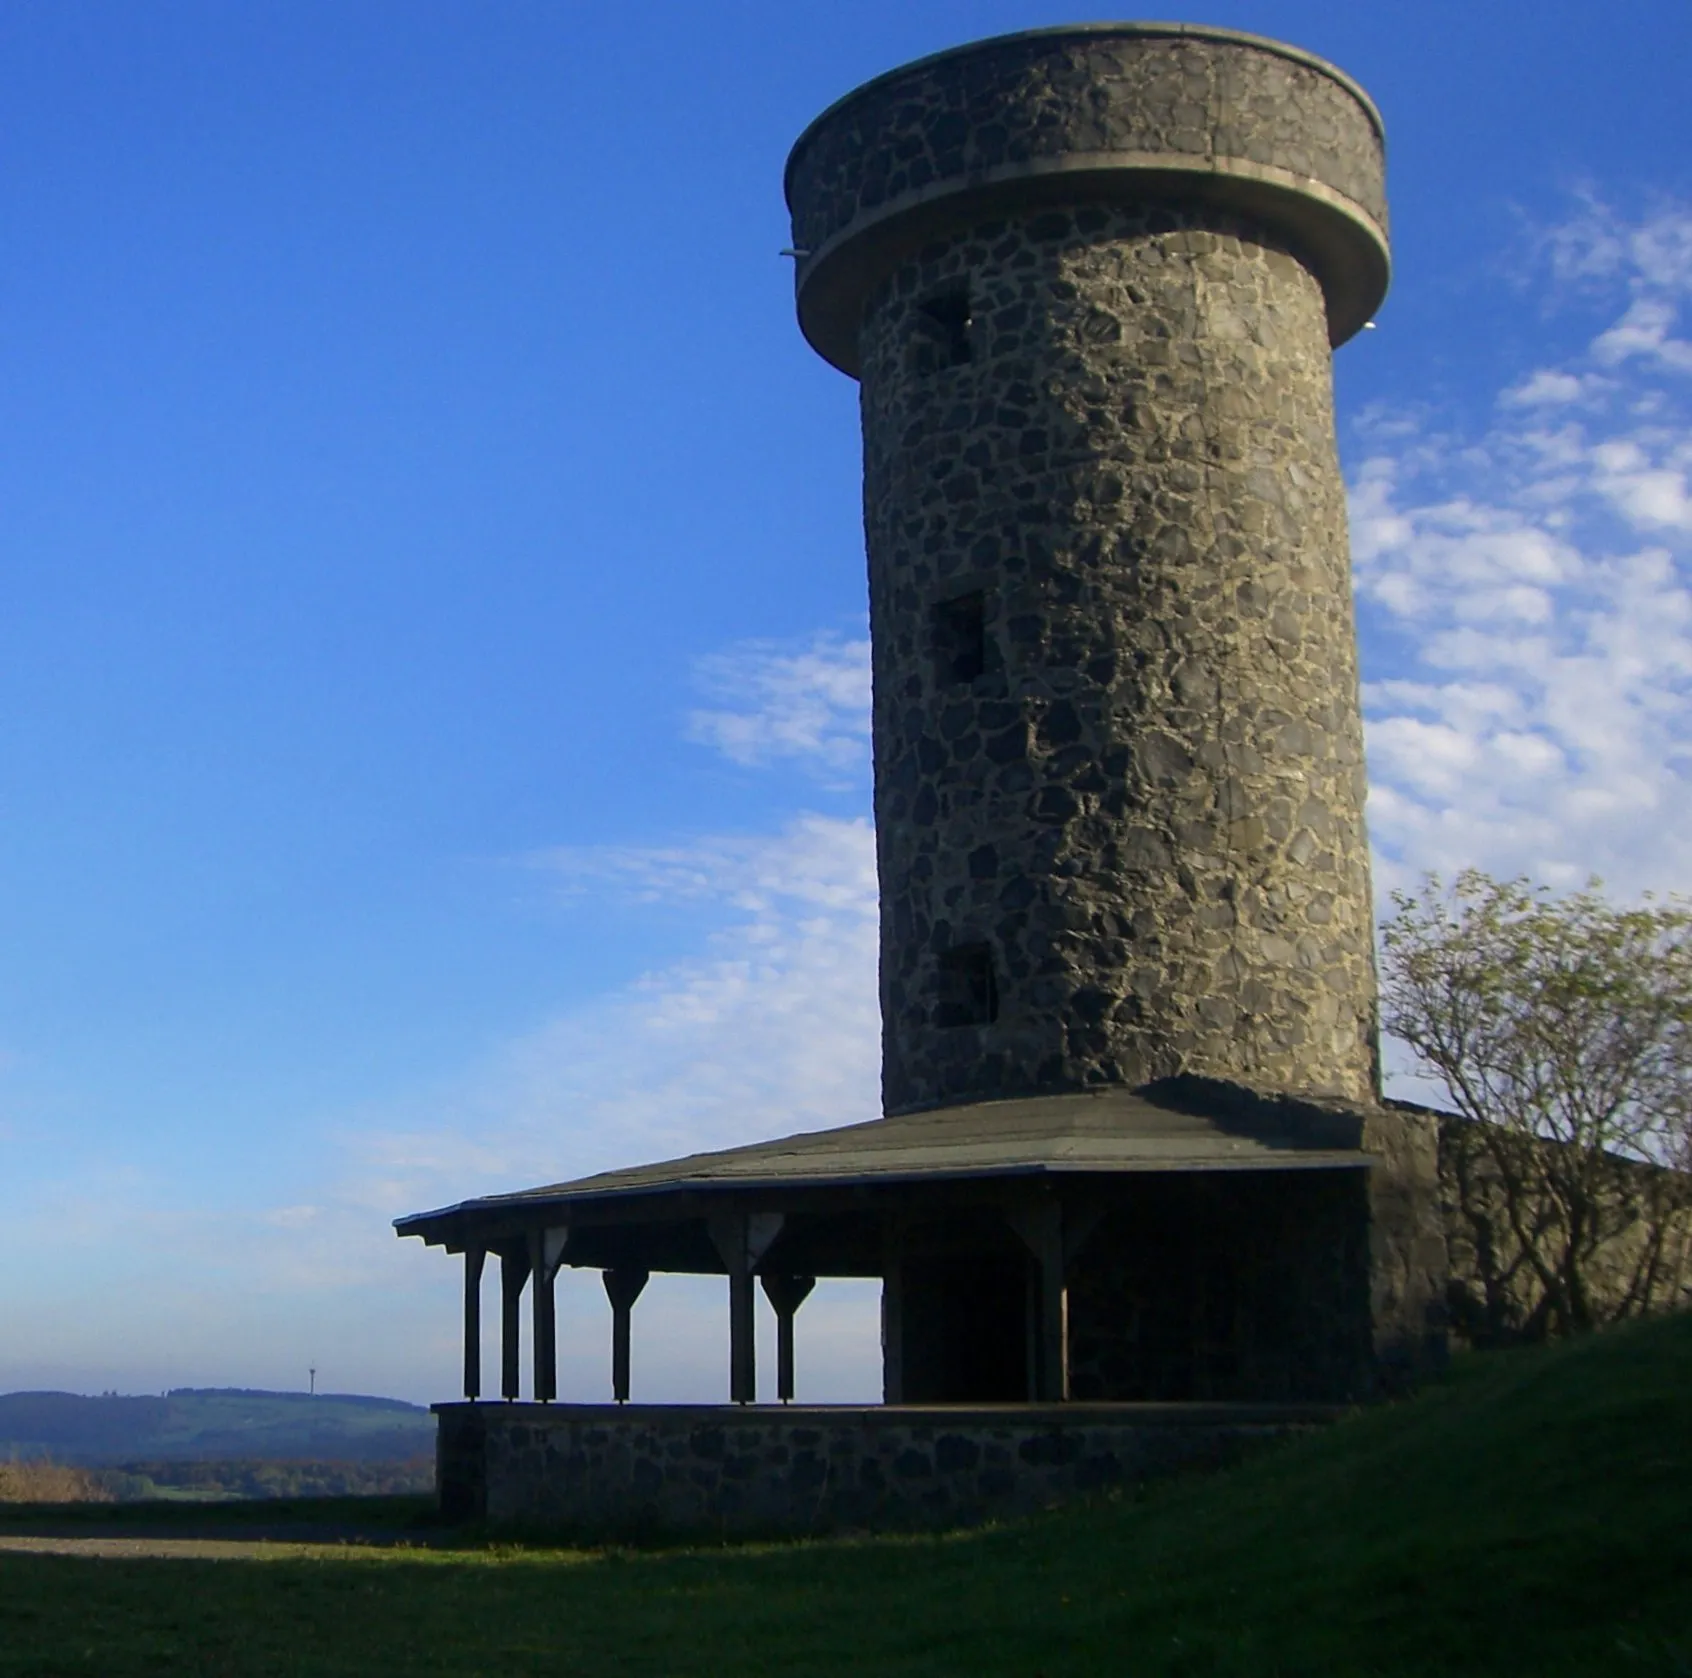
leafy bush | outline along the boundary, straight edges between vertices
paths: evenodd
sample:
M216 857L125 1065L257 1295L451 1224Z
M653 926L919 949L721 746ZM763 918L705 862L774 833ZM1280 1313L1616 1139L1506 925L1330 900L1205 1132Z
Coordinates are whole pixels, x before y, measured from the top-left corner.
M98 1472L37 1459L0 1461L0 1503L64 1503L113 1501L114 1494Z
M402 1461L374 1462L252 1459L129 1462L104 1476L123 1499L169 1496L215 1499L286 1499L356 1496L384 1496L432 1491L434 1480L433 1457L424 1454Z

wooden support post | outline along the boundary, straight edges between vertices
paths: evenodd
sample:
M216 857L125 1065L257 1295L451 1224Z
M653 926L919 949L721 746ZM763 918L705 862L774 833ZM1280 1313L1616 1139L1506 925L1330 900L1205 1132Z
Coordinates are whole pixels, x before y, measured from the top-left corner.
M730 1271L730 1402L742 1405L756 1403L755 1299L753 1274L750 1268L742 1266Z
M782 1273L762 1273L762 1286L777 1315L777 1398L782 1403L791 1402L794 1392L794 1317L798 1309L814 1288L816 1278Z
M464 1253L465 1266L463 1312L463 1388L465 1399L473 1401L481 1396L481 1333L480 1294L487 1250L479 1246L467 1246Z
M1040 1402L1044 1396L1041 1378L1041 1281L1038 1264L1027 1266L1025 1271L1024 1308L1025 1396L1027 1402Z
M536 1402L549 1403L556 1397L557 1379L555 1280L556 1270L546 1262L544 1230L535 1230L530 1236L531 1297L532 1317L531 1345L533 1366L532 1397Z
M650 1277L646 1269L620 1268L603 1271L602 1280L613 1311L612 1384L615 1403L622 1404L628 1402L630 1391L631 1309Z
M501 1251L501 1392L504 1399L514 1401L520 1397L520 1341L521 1297L529 1272L529 1260L525 1251L513 1249Z
M567 1226L532 1230L528 1244L532 1283L532 1314L533 1398L540 1403L552 1402L557 1396L557 1354L555 1281L568 1240Z
M885 1230L883 1240L883 1286L881 1304L881 1334L883 1361L883 1403L891 1406L905 1403L904 1334L904 1245L902 1229L894 1225Z
M1012 1208L1008 1218L1034 1258L1034 1270L1030 1280L1028 1317L1031 1340L1031 1398L1041 1402L1065 1402L1070 1396L1068 1348L1068 1310L1062 1205L1055 1199L1043 1198Z
M777 1312L777 1398L780 1403L790 1403L794 1395L794 1314L792 1310Z
M754 1277L755 1267L783 1227L783 1215L769 1213L721 1213L710 1216L708 1230L727 1271L730 1291L730 1402L747 1405L756 1401L755 1302Z

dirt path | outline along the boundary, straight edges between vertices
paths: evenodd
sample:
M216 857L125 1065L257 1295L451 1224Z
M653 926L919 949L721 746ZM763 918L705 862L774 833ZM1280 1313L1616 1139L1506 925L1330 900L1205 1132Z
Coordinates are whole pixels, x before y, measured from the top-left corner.
M98 1558L136 1558L260 1560L341 1557L358 1550L451 1547L455 1535L443 1529L406 1530L355 1523L293 1522L196 1523L179 1520L153 1528L137 1523L44 1520L24 1522L14 1519L0 1526L0 1559L7 1553L49 1554Z
M335 1541L264 1538L214 1538L133 1534L123 1535L0 1535L0 1558L8 1552L119 1559L270 1560L345 1556L349 1550L368 1546Z

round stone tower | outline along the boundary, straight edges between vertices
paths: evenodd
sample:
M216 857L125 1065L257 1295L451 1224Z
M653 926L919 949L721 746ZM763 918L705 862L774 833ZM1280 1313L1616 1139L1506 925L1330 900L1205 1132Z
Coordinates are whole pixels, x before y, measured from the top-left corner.
M1376 1094L1376 1013L1360 717L1344 500L1334 436L1330 351L1370 320L1388 284L1382 129L1373 103L1346 75L1295 48L1221 29L1125 24L1043 30L976 43L882 75L828 109L797 142L787 167L801 329L821 356L860 380L872 635L885 1102L889 1112L1002 1096L1144 1082L1181 1071L1367 1102Z

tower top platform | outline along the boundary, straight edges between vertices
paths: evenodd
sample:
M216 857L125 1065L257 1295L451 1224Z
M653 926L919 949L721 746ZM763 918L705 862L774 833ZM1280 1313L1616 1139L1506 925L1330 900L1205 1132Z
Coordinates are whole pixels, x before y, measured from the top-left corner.
M1268 39L1230 30L1165 23L1108 23L1045 29L995 37L916 61L872 79L831 106L806 129L790 153L784 181L792 222L799 321L809 342L827 361L855 377L859 370L858 332L867 298L894 266L935 238L964 227L1053 205L1138 203L1165 198L1204 202L1259 220L1296 249L1322 283L1331 344L1343 343L1373 317L1390 278L1382 118L1352 78L1313 55Z

